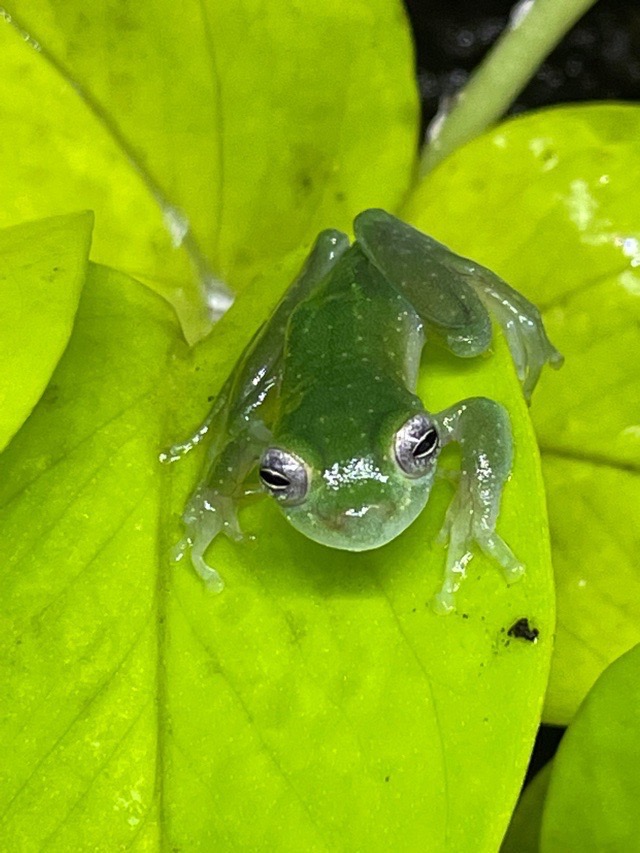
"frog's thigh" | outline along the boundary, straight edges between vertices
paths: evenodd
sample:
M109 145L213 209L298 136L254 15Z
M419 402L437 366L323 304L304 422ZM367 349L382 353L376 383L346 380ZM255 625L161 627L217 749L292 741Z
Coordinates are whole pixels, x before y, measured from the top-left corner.
M486 351L491 339L491 323L487 310L471 285L446 262L450 252L441 244L419 231L381 210L366 210L355 219L354 227L357 243L368 258L397 289L409 300L427 328L427 335L434 332L454 354L463 357L471 357Z

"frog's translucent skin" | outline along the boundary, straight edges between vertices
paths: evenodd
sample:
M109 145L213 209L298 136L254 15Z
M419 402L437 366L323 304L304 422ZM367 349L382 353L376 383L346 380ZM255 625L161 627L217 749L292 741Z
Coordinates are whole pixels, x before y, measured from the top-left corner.
M205 475L184 511L185 536L177 548L177 559L189 552L194 567L214 591L223 589L221 577L205 560L205 550L221 531L235 539L241 538L235 510L244 497L256 491L256 471L262 457L298 466L298 497L288 504L282 471L263 470L267 490L271 490L291 524L308 537L330 547L356 551L378 548L399 535L424 509L432 487L439 448L453 441L460 444L462 464L456 495L446 515L442 535L449 543L444 582L434 601L437 611L450 612L475 545L500 564L508 583L523 575L524 568L495 530L502 490L511 470L512 444L509 417L502 405L484 398L467 399L437 414L428 414L414 392L425 335L434 336L455 355L466 358L486 352L491 340L491 313L504 330L527 400L531 395L545 362L558 367L563 359L548 340L537 308L486 268L454 254L442 245L381 210L367 210L354 220L355 243L338 231L322 231L302 271L269 319L253 338L217 398L205 423L190 440L174 447L162 457L170 462L211 436ZM423 454L419 474L402 471L394 448L405 423L432 423L440 440Z

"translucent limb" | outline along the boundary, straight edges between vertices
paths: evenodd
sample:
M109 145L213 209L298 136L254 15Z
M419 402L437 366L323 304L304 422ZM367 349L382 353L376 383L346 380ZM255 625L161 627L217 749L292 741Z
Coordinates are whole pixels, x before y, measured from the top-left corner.
M514 363L518 377L522 384L525 399L529 402L545 363L556 369L562 366L564 358L548 339L539 310L523 296L491 272L480 267L476 287L480 296L500 325L505 335Z
M442 443L454 441L460 443L462 460L460 480L454 499L448 509L439 539L449 543L443 583L433 602L434 610L447 614L455 609L455 595L466 575L466 571L475 546L500 565L507 583L512 583L520 578L524 572L524 567L495 529L499 512L502 490L511 470L512 448L511 431L508 415L502 406L485 398L471 398L437 415Z
M198 429L194 434L184 441L170 446L167 450L160 453L158 458L161 463L168 464L175 462L184 457L200 443L208 433L210 429L211 418L208 418Z
M443 527L438 537L439 541L449 542L444 577L441 589L434 597L432 604L434 610L439 613L449 613L455 611L455 596L467 574L467 567L473 556L472 548L475 544L487 555L500 565L506 582L510 584L518 580L525 572L524 565L517 559L508 545L495 531L499 501L499 494L488 504L482 502L475 491L474 487L463 479L454 499L448 509Z
M179 460L185 456L192 450L201 443L211 430L214 422L220 415L227 403L228 399L227 392L229 383L227 383L215 400L213 406L205 419L195 432L188 438L181 442L175 444L159 454L159 461L165 464L169 464ZM221 424L217 424L219 433L225 421L224 417ZM210 449L210 456L212 452L212 449Z
M180 562L188 552L193 567L211 591L218 593L224 588L224 582L218 572L205 561L205 554L209 546L220 532L239 542L243 537L237 518L233 499L215 492L213 489L203 488L197 490L190 500L183 515L183 521L185 528L185 535L175 547L172 554L174 562Z
M549 341L538 309L523 296L490 270L471 260L458 255L433 239L380 210L368 210L359 215L353 223L358 243L370 259L409 300L427 328L427 337L434 333L453 354L466 358L477 356L489 347L492 333L490 315L494 317L504 331L526 399L530 399L543 367L547 363L556 368L562 365L562 357Z

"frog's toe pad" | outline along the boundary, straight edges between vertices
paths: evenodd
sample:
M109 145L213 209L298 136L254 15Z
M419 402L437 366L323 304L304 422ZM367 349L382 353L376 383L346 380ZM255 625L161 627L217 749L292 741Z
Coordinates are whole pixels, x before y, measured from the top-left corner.
M447 615L454 612L456 608L455 601L455 594L442 589L441 591L435 594L431 600L431 609L438 615Z
M204 568L206 571L202 570L198 570L198 574L201 576L208 591L217 594L221 593L225 586L224 582L218 572L211 567L205 564Z

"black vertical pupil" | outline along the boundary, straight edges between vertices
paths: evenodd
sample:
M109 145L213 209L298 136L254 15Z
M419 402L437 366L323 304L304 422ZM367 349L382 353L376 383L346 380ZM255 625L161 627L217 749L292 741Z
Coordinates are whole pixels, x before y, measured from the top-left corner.
M438 436L436 430L430 427L415 445L412 451L414 458L419 459L425 458L434 451L438 443Z
M276 490L282 490L287 488L292 484L288 477L282 473L271 468L262 467L259 473L261 478L265 483L269 487Z

